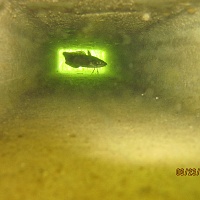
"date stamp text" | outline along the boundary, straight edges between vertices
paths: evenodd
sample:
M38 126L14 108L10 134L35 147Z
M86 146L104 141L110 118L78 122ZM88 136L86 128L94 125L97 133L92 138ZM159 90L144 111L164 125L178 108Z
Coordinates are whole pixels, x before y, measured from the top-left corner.
M199 176L200 172L200 168L177 168L176 171L176 175L179 176Z

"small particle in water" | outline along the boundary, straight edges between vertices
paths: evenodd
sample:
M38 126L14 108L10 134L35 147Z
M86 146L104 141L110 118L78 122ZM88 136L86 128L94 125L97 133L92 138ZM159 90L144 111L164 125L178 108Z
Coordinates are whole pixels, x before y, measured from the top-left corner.
M23 134L21 134L17 135L18 138L22 138L23 136Z
M142 17L142 20L145 21L149 21L151 18L149 13L144 13Z
M72 133L68 135L70 138L75 138L76 136L77 135Z
M131 44L131 40L132 40L130 36L126 34L122 34L122 38L123 42L122 40L122 45L127 45Z
M187 9L187 12L190 14L194 14L198 11L196 10L198 9L191 7Z
M23 162L22 161L19 165L20 169L20 171L22 171L26 168L27 164Z
M176 112L180 112L182 109L182 104L180 103L176 103L178 104L175 104L174 108Z
M128 64L129 69L133 69L134 67L133 63L129 63L129 66Z
M158 98L160 97L155 97L156 100L160 99Z

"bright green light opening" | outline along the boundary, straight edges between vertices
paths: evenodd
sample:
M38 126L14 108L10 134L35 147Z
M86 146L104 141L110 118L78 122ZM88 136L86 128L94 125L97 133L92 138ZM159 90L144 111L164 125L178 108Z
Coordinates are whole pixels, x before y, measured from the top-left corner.
M97 49L76 49L72 48L74 49L59 49L58 52L58 68L57 68L58 73L66 74L77 75L91 75L93 68L88 68L84 67L74 68L70 66L65 63L65 57L63 56L63 52L67 52L84 51L88 56L88 50L90 51L91 55L96 57L108 63L107 60L107 55L105 51ZM108 64L107 66L99 68L98 69L99 74L106 74L108 71ZM97 74L96 68L93 74Z

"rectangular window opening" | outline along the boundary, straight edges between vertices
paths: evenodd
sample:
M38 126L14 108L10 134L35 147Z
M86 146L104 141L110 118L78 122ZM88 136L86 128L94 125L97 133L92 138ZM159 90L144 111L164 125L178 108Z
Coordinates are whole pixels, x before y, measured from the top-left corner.
M58 52L58 61L57 72L61 74L76 75L89 75L93 74L94 75L96 74L103 75L108 74L108 65L107 65L103 67L95 68L95 71L94 68L81 67L81 66L77 68L72 67L69 65L65 63L65 58L63 54L63 52L74 52L81 51L88 55L88 50L92 56L96 57L104 61L108 64L107 57L107 52L99 49L88 49L84 48L84 49L79 48L75 49L71 49L67 48L69 49L59 49ZM98 73L97 74L97 69L98 69ZM93 71L94 69L94 73Z

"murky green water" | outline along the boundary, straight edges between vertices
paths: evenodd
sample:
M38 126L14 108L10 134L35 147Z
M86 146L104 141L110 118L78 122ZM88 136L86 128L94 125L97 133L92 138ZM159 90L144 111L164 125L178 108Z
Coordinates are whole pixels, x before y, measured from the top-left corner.
M55 1L42 2L25 1L0 2L0 21L3 26L1 33L4 42L2 46L2 77L0 84L2 91L0 111L7 114L2 115L0 127L0 200L20 200L24 199L53 200L94 200L107 199L111 200L150 199L187 199L196 200L199 196L199 174L176 176L177 168L190 169L199 171L200 135L200 94L199 79L200 75L199 38L200 11L198 1L156 1L149 2L145 0L127 1L101 1L99 5L91 0L67 2ZM59 49L72 49L72 48L96 51L94 49L104 50L102 54L107 53L106 61L109 73L105 74L60 74L58 69L65 61L63 56L60 64L57 57Z
M198 156L200 152L199 145L200 138L199 129L199 119L194 116L168 110L162 103L160 99L148 99L144 96L137 94L120 83L111 85L112 81L95 81L96 85L80 85L81 80L77 81L79 86L71 83L71 90L68 89L69 83L61 84L63 88L57 86L52 90L46 89L36 93L30 93L24 96L15 116L9 120L5 121L1 127L0 142L0 177L1 199L47 199L73 199L128 199L132 198L149 199L178 199L176 198L187 199L196 199L199 194L199 176L176 176L176 168L199 168Z

